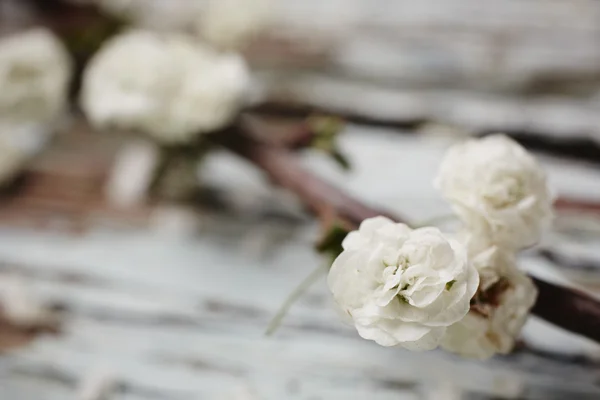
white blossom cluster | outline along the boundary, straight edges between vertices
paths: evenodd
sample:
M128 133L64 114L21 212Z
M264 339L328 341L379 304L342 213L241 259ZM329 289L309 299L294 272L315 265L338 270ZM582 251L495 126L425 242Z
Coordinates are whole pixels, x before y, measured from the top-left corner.
M465 248L459 243L446 237L436 228L411 229L405 224L395 223L383 216L364 220L358 231L350 232L343 242L343 251L333 264L328 279L329 286L340 306L354 321L355 327L363 338L373 340L384 347L398 345L413 350L429 350L437 347L448 326L461 320L469 310L470 301L477 289L479 280L477 272L468 262Z
M503 135L496 135L481 139L474 139L450 148L441 164L435 185L452 205L463 224L463 230L454 235L445 235L439 229L430 227L412 230L408 226L380 217L364 220L357 231L350 232L342 243L343 251L334 261L328 277L328 285L343 313L350 317L360 336L384 346L399 346L413 350L429 350L440 346L449 351L468 357L482 359L510 351L536 299L537 291L531 280L516 267L516 252L537 242L551 218L552 196L549 191L544 172L531 155L515 142Z
M244 60L236 54L218 52L183 34L167 34L138 30L134 30L117 36L106 43L90 62L84 74L81 101L82 108L93 124L100 128L111 127L148 133L161 143L186 143L199 134L216 130L224 126L234 118L242 105L249 85L249 74Z
M45 123L52 122L64 108L66 101L66 91L71 72L70 60L66 50L58 38L45 29L35 29L27 32L8 36L0 41L0 98L0 117L3 122L9 121L15 123Z
M72 71L71 61L66 50L58 38L45 29L35 29L8 36L0 40L0 185L9 182L20 170L33 154L40 150L65 110L67 101L68 87Z
M101 9L129 20L138 28L118 35L107 42L89 63L84 74L80 103L89 120L98 128L113 128L145 132L162 144L179 144L188 143L200 134L217 130L232 122L248 98L250 87L250 76L244 59L233 51L242 47L269 24L275 0L70 0L97 4Z

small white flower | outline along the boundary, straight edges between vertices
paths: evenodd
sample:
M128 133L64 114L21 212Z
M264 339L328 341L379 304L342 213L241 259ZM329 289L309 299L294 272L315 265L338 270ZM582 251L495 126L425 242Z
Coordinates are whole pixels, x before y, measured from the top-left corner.
M447 327L463 318L469 310L469 303L478 286L478 275L474 268L469 265L464 247L456 241L447 238L436 228L424 228L413 230L401 223L395 223L383 216L364 220L359 229L348 234L343 243L343 251L335 260L328 276L328 285L341 309L351 317L358 332L363 338L373 340L384 346L398 345L413 350L429 350L437 347Z
M507 269L504 275L494 284L485 291L478 292L472 300L472 307L467 316L447 329L446 334L442 341L442 348L468 358L486 359L497 353L506 354L512 350L515 340L522 328L537 297L537 290L531 279L513 267Z
M25 125L33 127L54 122L64 110L66 102L69 81L71 74L71 64L67 51L59 40L50 32L44 29L35 29L24 33L12 35L0 40L0 123L3 127Z
M208 6L199 22L199 31L206 40L215 45L221 48L236 49L241 47L250 39L262 31L270 23L273 13L274 0L209 0Z
M491 239L497 245L515 249L527 247L537 242L552 216L552 196L548 188L545 173L531 155L517 143L503 135L495 135L480 139L475 139L451 147L443 159L435 184L445 198L452 203L454 209L469 229L477 230Z
M233 54L219 54L183 35L176 34L164 35L143 31L133 31L116 37L107 43L91 61L85 73L81 101L82 107L93 124L101 128L110 127L147 132L162 143L179 143L191 140L199 133L213 131L223 127L236 116L243 102L249 83L249 75L243 59Z

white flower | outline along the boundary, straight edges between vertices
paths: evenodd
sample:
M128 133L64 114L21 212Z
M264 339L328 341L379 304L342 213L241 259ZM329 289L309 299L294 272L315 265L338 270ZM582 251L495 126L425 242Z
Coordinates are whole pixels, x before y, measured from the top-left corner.
M243 59L234 54L219 54L183 35L174 34L164 35L143 31L134 31L115 37L103 47L90 63L85 73L81 101L82 107L93 124L103 128L108 127L144 131L164 143L187 142L199 133L212 131L223 127L236 116L243 102L249 83L249 76Z
M34 29L24 33L12 35L0 40L0 186L11 182L34 154L38 152L48 140L54 123L58 121L66 107L69 80L71 75L71 64L67 51L59 40L51 33L44 29Z
M273 13L274 0L209 0L207 9L200 20L198 29L204 38L211 43L221 48L239 48L254 36L261 32L270 23Z
M65 107L69 81L71 73L71 64L67 51L59 40L51 33L44 29L35 29L24 33L12 35L0 40L0 123L3 127L23 125L46 125L55 121Z
M506 354L512 350L515 340L522 328L537 297L537 290L530 278L514 267L507 269L506 273L492 286L483 292L478 292L473 299L472 309L466 317L448 328L445 336L442 341L442 348L465 357L480 359L486 359L497 353Z
M452 203L454 209L469 229L477 229L490 238L495 244L515 249L527 247L538 241L542 231L547 225L552 215L552 196L548 188L544 171L530 154L514 141L503 135L495 135L480 139L470 140L449 149L441 165L435 184L446 199Z
M328 285L341 309L351 317L358 332L363 338L373 340L384 346L398 345L413 350L428 350L437 347L447 327L463 318L469 310L469 303L478 286L478 274L468 263L465 249L458 242L447 238L436 228L424 228L413 230L401 223L394 223L383 216L364 220L358 231L350 232L343 242L343 251L335 260L329 274Z

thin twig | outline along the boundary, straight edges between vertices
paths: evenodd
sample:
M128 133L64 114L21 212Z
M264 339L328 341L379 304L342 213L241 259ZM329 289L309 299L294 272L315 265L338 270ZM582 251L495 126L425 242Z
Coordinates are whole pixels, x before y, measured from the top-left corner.
M591 213L595 213L600 214L600 201L582 200L570 198L560 197L555 201L554 205L555 209L563 211L571 211Z
M326 274L328 270L328 266L320 265L312 271L290 294L269 323L265 333L268 336L272 335L278 328L281 324L285 316L294 303L322 276Z

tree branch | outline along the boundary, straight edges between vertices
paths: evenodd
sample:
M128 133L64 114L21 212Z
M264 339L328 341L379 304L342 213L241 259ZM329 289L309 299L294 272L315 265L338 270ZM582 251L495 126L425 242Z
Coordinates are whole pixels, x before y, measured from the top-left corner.
M538 288L539 293L538 298L532 310L532 313L564 329L591 339L600 342L600 303L595 299L581 292L557 286L534 277L531 277Z
M580 200L571 198L563 197L559 197L554 204L555 209L560 210L567 211L571 211L591 213L600 213L600 202L596 201L584 200Z
M384 215L396 221L405 220L386 211L373 208L355 199L338 188L307 171L302 167L297 157L289 150L282 147L261 143L252 138L257 135L244 131L252 127L244 124L220 135L214 135L213 140L246 159L265 172L274 183L292 191L306 204L311 211L320 216L332 213L348 222L355 229L364 219L380 215ZM600 343L600 302L585 294L533 278L539 290L538 299L532 311L537 316L555 325L572 332L587 337Z
M356 200L333 185L326 182L303 168L294 154L289 150L279 146L265 144L251 138L255 135L243 135L233 132L223 132L219 135L215 135L214 139L224 146L245 158L267 173L270 179L276 184L290 190L296 194L311 211L317 215L322 216L332 213L350 223L354 226L358 226L362 220L380 215L384 215L397 220L402 220L396 216L392 216L388 211L371 208Z

